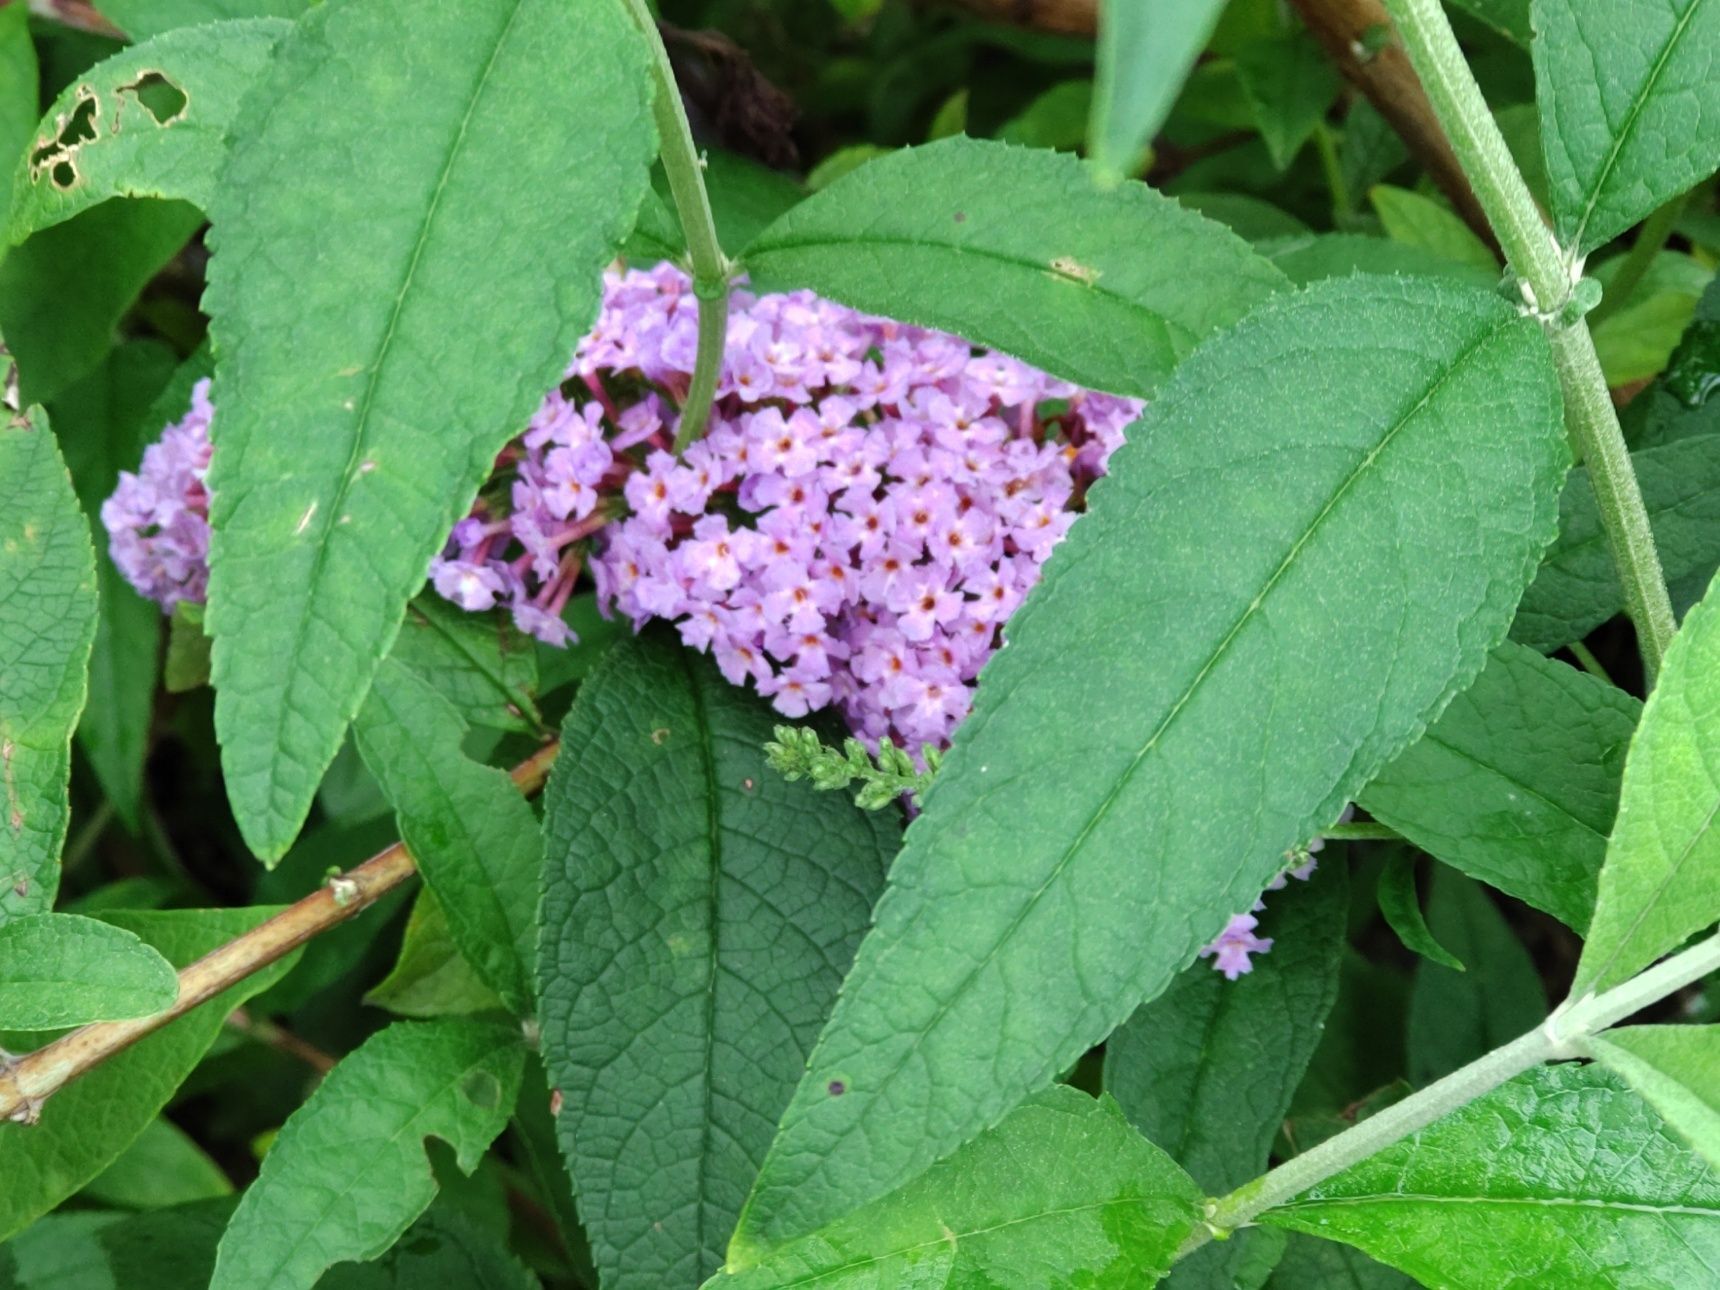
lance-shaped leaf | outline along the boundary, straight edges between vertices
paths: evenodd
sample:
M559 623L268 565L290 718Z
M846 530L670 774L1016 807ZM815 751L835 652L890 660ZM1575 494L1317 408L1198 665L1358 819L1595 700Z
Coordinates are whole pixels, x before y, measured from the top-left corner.
M454 0L429 6L407 0L330 0L311 11L281 43L233 129L226 169L211 204L215 252L205 301L221 363L216 377L210 606L217 726L229 794L246 841L268 861L285 852L434 555L508 440L558 378L598 305L601 270L627 232L647 183L652 140L640 33L613 0L570 6L562 0Z
M1720 11L1705 0L1533 0L1533 49L1543 149L1550 181L1554 221L1561 240L1580 256L1611 239L1712 172L1720 161L1720 81L1712 74L1720 55Z
M566 1102L557 1123L597 1262L609 1287L691 1285L716 1271L748 1188L858 944L900 836L894 811L863 813L843 796L789 783L766 766L763 751L776 718L758 698L727 684L712 665L662 635L619 644L585 683L563 729L563 747L546 795L545 882L539 967L544 1056Z
M1571 995L1614 986L1720 917L1720 670L1720 593L1711 586L1706 598L1687 615L1666 656L1657 684L1646 704L1626 761L1618 815L1599 880L1598 898Z
M503 622L500 615L481 615L463 611L433 593L423 594L411 604L390 656L427 681L456 708L467 724L529 733L545 729L534 698L538 685L536 642Z
M1464 963L1443 946L1428 926L1422 910L1416 884L1417 857L1411 852L1400 849L1388 857L1379 877L1376 896L1380 913L1405 948L1436 965L1459 973L1466 970Z
M87 208L116 197L177 198L206 209L223 161L225 137L244 94L261 75L272 49L291 24L281 20L263 19L187 28L129 48L91 68L65 88L47 112L15 176L8 239L15 245L42 228L67 220Z
M1058 1087L1036 1095L990 1130L897 1192L779 1250L758 1268L713 1277L705 1290L778 1290L814 1284L829 1290L866 1290L884 1286L1134 1287L1155 1285L1198 1218L1201 1192L1170 1158L1135 1132L1109 1097L1096 1101L1069 1087Z
M1593 909L1596 883L1616 811L1625 755L1642 706L1636 699L1594 677L1520 646L1502 643L1473 685L1459 695L1424 736L1378 774L1358 799L1369 812L1433 856L1551 914L1581 932Z
M453 1148L459 1167L469 1174L508 1121L523 1073L525 1052L516 1030L472 1019L394 1023L345 1057L282 1128L222 1238L210 1290L284 1290L315 1285L325 1270L338 1262L372 1259L387 1251L435 1197L438 1188L424 1149L426 1138L439 1137Z
M89 530L42 408L19 406L15 370L0 344L0 479L6 480L11 500L0 515L0 712L0 920L50 909L57 886L59 861L69 818L70 742L86 699L88 663L97 619L96 573Z
M1191 3L1162 5L1108 4L1101 9L1097 61L1088 149L1097 166L1116 182L1139 166L1148 143L1158 132L1224 8L1223 0L1195 0Z
M1702 1155L1712 1168L1720 1169L1720 1026L1655 1025L1611 1030L1589 1042L1594 1056L1618 1074L1664 1116L1668 1123Z
M12 1030L47 1030L148 1015L170 1006L178 996L177 974L164 957L129 930L80 915L44 913L15 919L0 926L0 1028Z
M1265 1214L1259 1220L1354 1245L1432 1286L1564 1286L1600 1290L1632 1285L1678 1287L1711 1285L1720 1262L1720 1178L1687 1149L1648 1105L1599 1066L1565 1066L1535 1069Z
M763 291L807 287L857 308L955 332L1092 387L1130 394L1150 393L1203 336L1233 322L1285 283L1281 274L1227 229L1132 181L1102 192L1089 169L1067 154L957 137L875 159L791 209L766 229L743 255L754 285Z
M1310 838L1482 668L1553 529L1555 492L1568 458L1545 338L1496 297L1427 280L1355 278L1320 284L1270 303L1190 357L1136 426L982 676L975 703L894 867L873 926L762 1172L732 1257L813 1229L900 1183L999 1117L1162 990L1235 911L1247 909L1292 847Z

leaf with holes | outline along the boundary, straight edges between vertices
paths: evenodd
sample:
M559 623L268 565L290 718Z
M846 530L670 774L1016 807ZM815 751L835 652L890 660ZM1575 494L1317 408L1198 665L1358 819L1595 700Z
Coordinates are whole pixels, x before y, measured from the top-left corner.
M1202 337L1235 321L1285 282L1282 275L1227 229L1134 182L1101 192L1089 171L1069 155L959 137L877 158L802 202L770 225L742 256L757 290L809 288L858 308L958 333L1094 388L1129 394L1150 394Z
M460 1168L469 1174L510 1117L523 1073L525 1050L515 1029L472 1019L394 1023L346 1056L287 1121L265 1157L259 1177L246 1192L221 1241L210 1290L283 1290L312 1287L330 1266L344 1261L373 1259L387 1251L436 1196L437 1185L425 1153L425 1140L435 1136L452 1146Z
M1555 493L1567 462L1558 392L1543 334L1497 297L1428 280L1355 278L1280 297L1201 348L1145 412L987 667L968 716L893 869L874 924L764 1167L730 1256L744 1262L893 1188L1004 1114L1163 989L1234 912L1248 907L1292 847L1312 837L1480 671L1553 530ZM1333 650L1332 624L1346 627L1342 650Z
M188 28L129 48L86 71L60 94L46 115L15 177L8 239L15 244L96 204L117 197L174 198L207 208L225 153L225 137L245 93L262 74L273 48L291 24L267 18Z
M646 188L653 145L641 35L614 0L571 6L560 0L457 0L428 6L407 0L329 0L309 12L282 42L234 126L228 161L211 206L214 253L205 301L220 362L217 374L209 614L218 732L234 815L255 853L272 862L289 846L431 560L493 466L496 453L559 378L598 305L601 271L627 233Z
M1720 1030L1720 1026L1654 1025L1614 1029L1588 1042L1594 1057L1617 1073L1663 1115L1670 1125L1704 1157L1712 1168L1720 1169Z
M1543 150L1551 183L1554 223L1561 239L1580 255L1602 245L1720 166L1720 84L1713 72L1720 55L1720 8L1703 0L1533 0L1533 49Z
M819 794L768 769L762 752L777 719L758 698L729 686L709 663L657 634L618 645L584 684L563 730L563 748L546 794L545 881L539 965L544 1058L566 1101L558 1127L606 1287L690 1285L715 1272L744 1197L859 941L900 834L892 812L862 813L841 794Z

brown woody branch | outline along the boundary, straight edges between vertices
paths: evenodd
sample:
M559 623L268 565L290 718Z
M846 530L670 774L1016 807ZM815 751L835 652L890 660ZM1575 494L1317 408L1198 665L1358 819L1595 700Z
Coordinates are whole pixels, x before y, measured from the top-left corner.
M1093 36L1097 29L1099 0L956 0L964 7L987 18L1050 32L1086 36ZM1167 3L1176 0L1143 0L1147 3Z
M403 843L396 843L350 871L329 880L325 885L243 935L211 952L179 972L179 996L171 1008L144 1018L84 1026L27 1055L0 1061L0 1122L35 1123L46 1098L93 1067L295 950L321 933L356 916L416 873L415 864ZM560 745L552 742L510 772L515 785L528 796L542 788Z

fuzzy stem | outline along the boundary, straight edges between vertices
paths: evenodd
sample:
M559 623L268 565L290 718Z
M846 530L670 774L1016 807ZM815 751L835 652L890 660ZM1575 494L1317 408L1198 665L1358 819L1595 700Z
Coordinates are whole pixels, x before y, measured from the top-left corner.
M1548 332L1564 394L1567 428L1577 455L1586 463L1625 596L1626 608L1636 626L1647 678L1651 684L1677 626L1642 497L1586 322L1564 318L1581 262L1568 258L1547 228L1471 72L1439 0L1387 0L1411 60L1532 305Z
M1561 1006L1543 1025L1290 1160L1211 1204L1206 1219L1178 1250L1180 1259L1221 1233L1227 1233L1431 1123L1527 1070L1548 1060L1565 1060L1586 1055L1588 1039L1662 998L1720 968L1720 936L1715 936L1669 959L1605 993Z
M708 421L723 358L728 320L728 294L731 265L721 248L703 175L704 163L697 151L669 57L645 0L626 0L651 52L654 114L659 138L660 156L687 245L698 309L699 329L695 368L683 406L673 448L678 457L703 434Z
M318 935L354 917L416 873L414 861L403 843L397 843L180 971L177 1001L165 1011L132 1020L85 1025L24 1056L0 1061L0 1122L34 1123L45 1100L75 1078L244 979L274 963ZM542 788L560 746L552 742L510 772L515 785L528 796Z

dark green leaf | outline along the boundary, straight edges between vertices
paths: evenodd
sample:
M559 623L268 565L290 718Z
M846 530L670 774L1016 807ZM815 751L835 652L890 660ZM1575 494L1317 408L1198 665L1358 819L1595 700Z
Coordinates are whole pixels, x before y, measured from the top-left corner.
M503 622L501 615L479 615L460 610L434 593L425 593L412 602L390 656L428 683L457 709L467 724L529 733L543 729L534 696L538 678L536 643Z
M646 186L652 139L640 33L613 0L571 7L561 0L326 1L285 37L233 129L226 169L211 205L215 249L205 301L220 362L214 393L222 446L208 479L213 497L209 628L226 783L239 825L256 854L272 862L289 846L432 557L493 466L495 454L557 380L597 308L601 271L624 237Z
M1657 1025L1614 1029L1590 1041L1594 1056L1625 1079L1714 1168L1720 1169L1720 1025L1692 1026Z
M464 1019L395 1023L346 1056L282 1128L222 1238L210 1290L280 1290L312 1287L327 1268L339 1262L372 1259L387 1251L434 1199L437 1187L424 1151L426 1138L438 1137L453 1147L460 1169L469 1174L508 1120L519 1087L525 1053L516 1029Z
M1440 277L1483 288L1496 282L1499 274L1428 252L1423 248L1383 238L1349 233L1313 233L1273 239L1262 243L1259 250L1299 286L1326 278L1350 276L1357 273L1396 274Z
M27 23L28 5L10 5L0 9L0 223L5 220L11 201L12 173L19 158L24 154L36 124L39 109L37 60Z
M1267 1284L1267 1290L1416 1290L1418 1283L1353 1248L1294 1232L1290 1237L1284 1253Z
M502 1000L482 982L455 944L449 932L447 920L433 893L427 887L419 891L405 930L398 959L388 976L366 994L364 1001L402 1016L423 1018L505 1009Z
M1554 494L1568 457L1543 334L1497 297L1423 281L1360 278L1322 284L1272 302L1189 358L1135 428L988 666L968 717L897 862L869 935L765 1165L731 1257L756 1258L763 1245L807 1232L900 1184L1004 1113L1163 989L1234 911L1246 909L1292 848L1310 838L1482 668L1553 528Z
M953 138L876 159L798 205L769 227L745 252L746 267L760 291L807 287L861 309L952 331L1092 387L1134 394L1150 393L1203 336L1238 319L1282 283L1281 276L1231 233L1133 181L1101 192L1089 171L1070 156L963 138Z
M0 925L0 1028L11 1030L45 1030L145 1016L165 1009L177 999L177 976L172 966L156 951L125 929L79 915L44 913L17 918Z
M335 1268L317 1282L318 1290L538 1290L539 1283L511 1253L503 1237L484 1228L446 1203L433 1204L380 1261L367 1264L347 1264Z
M1264 1215L1260 1221L1349 1243L1433 1286L1537 1286L1607 1290L1628 1286L1693 1287L1711 1285L1720 1266L1720 1180L1681 1144L1647 1105L1598 1066L1565 1066L1534 1069Z
M761 1266L716 1276L705 1290L772 1290L815 1283L830 1290L864 1290L886 1286L1006 1286L1114 1288L1150 1286L1162 1276L1199 1214L1200 1192L1169 1158L1133 1131L1109 1097L1096 1102L1072 1088L1058 1087L1034 1096L1002 1121L898 1191L801 1240L782 1246Z
M46 1216L0 1248L0 1290L179 1290L206 1285L214 1263L216 1244L234 1200L223 1198L130 1216L90 1211L66 1211Z
M83 1200L123 1209L156 1210L232 1194L234 1184L192 1138L164 1116L153 1121L121 1155L78 1194ZM215 1238L211 1237L210 1252L212 1257Z
M1107 4L1101 12L1095 91L1089 135L1089 153L1101 171L1118 180L1137 171L1147 146L1159 130L1224 7L1223 0L1194 0L1180 4Z
M1529 48L1532 36L1530 0L1454 0L1456 7L1466 11L1522 47Z
M1250 42L1235 52L1235 67L1274 165L1283 171L1319 126L1341 87L1338 74L1317 41L1307 31L1299 30Z
M1388 858L1380 874L1377 890L1379 908L1386 921L1406 948L1432 963L1459 972L1466 970L1463 962L1443 947L1429 929L1423 915L1416 887L1416 860L1413 854L1401 850Z
M539 966L545 1062L567 1102L557 1123L606 1287L692 1284L716 1271L741 1203L857 945L900 834L894 812L866 815L841 796L787 783L764 765L774 715L755 697L729 686L710 664L658 635L619 644L584 684L563 730L563 748L546 796L546 870Z

